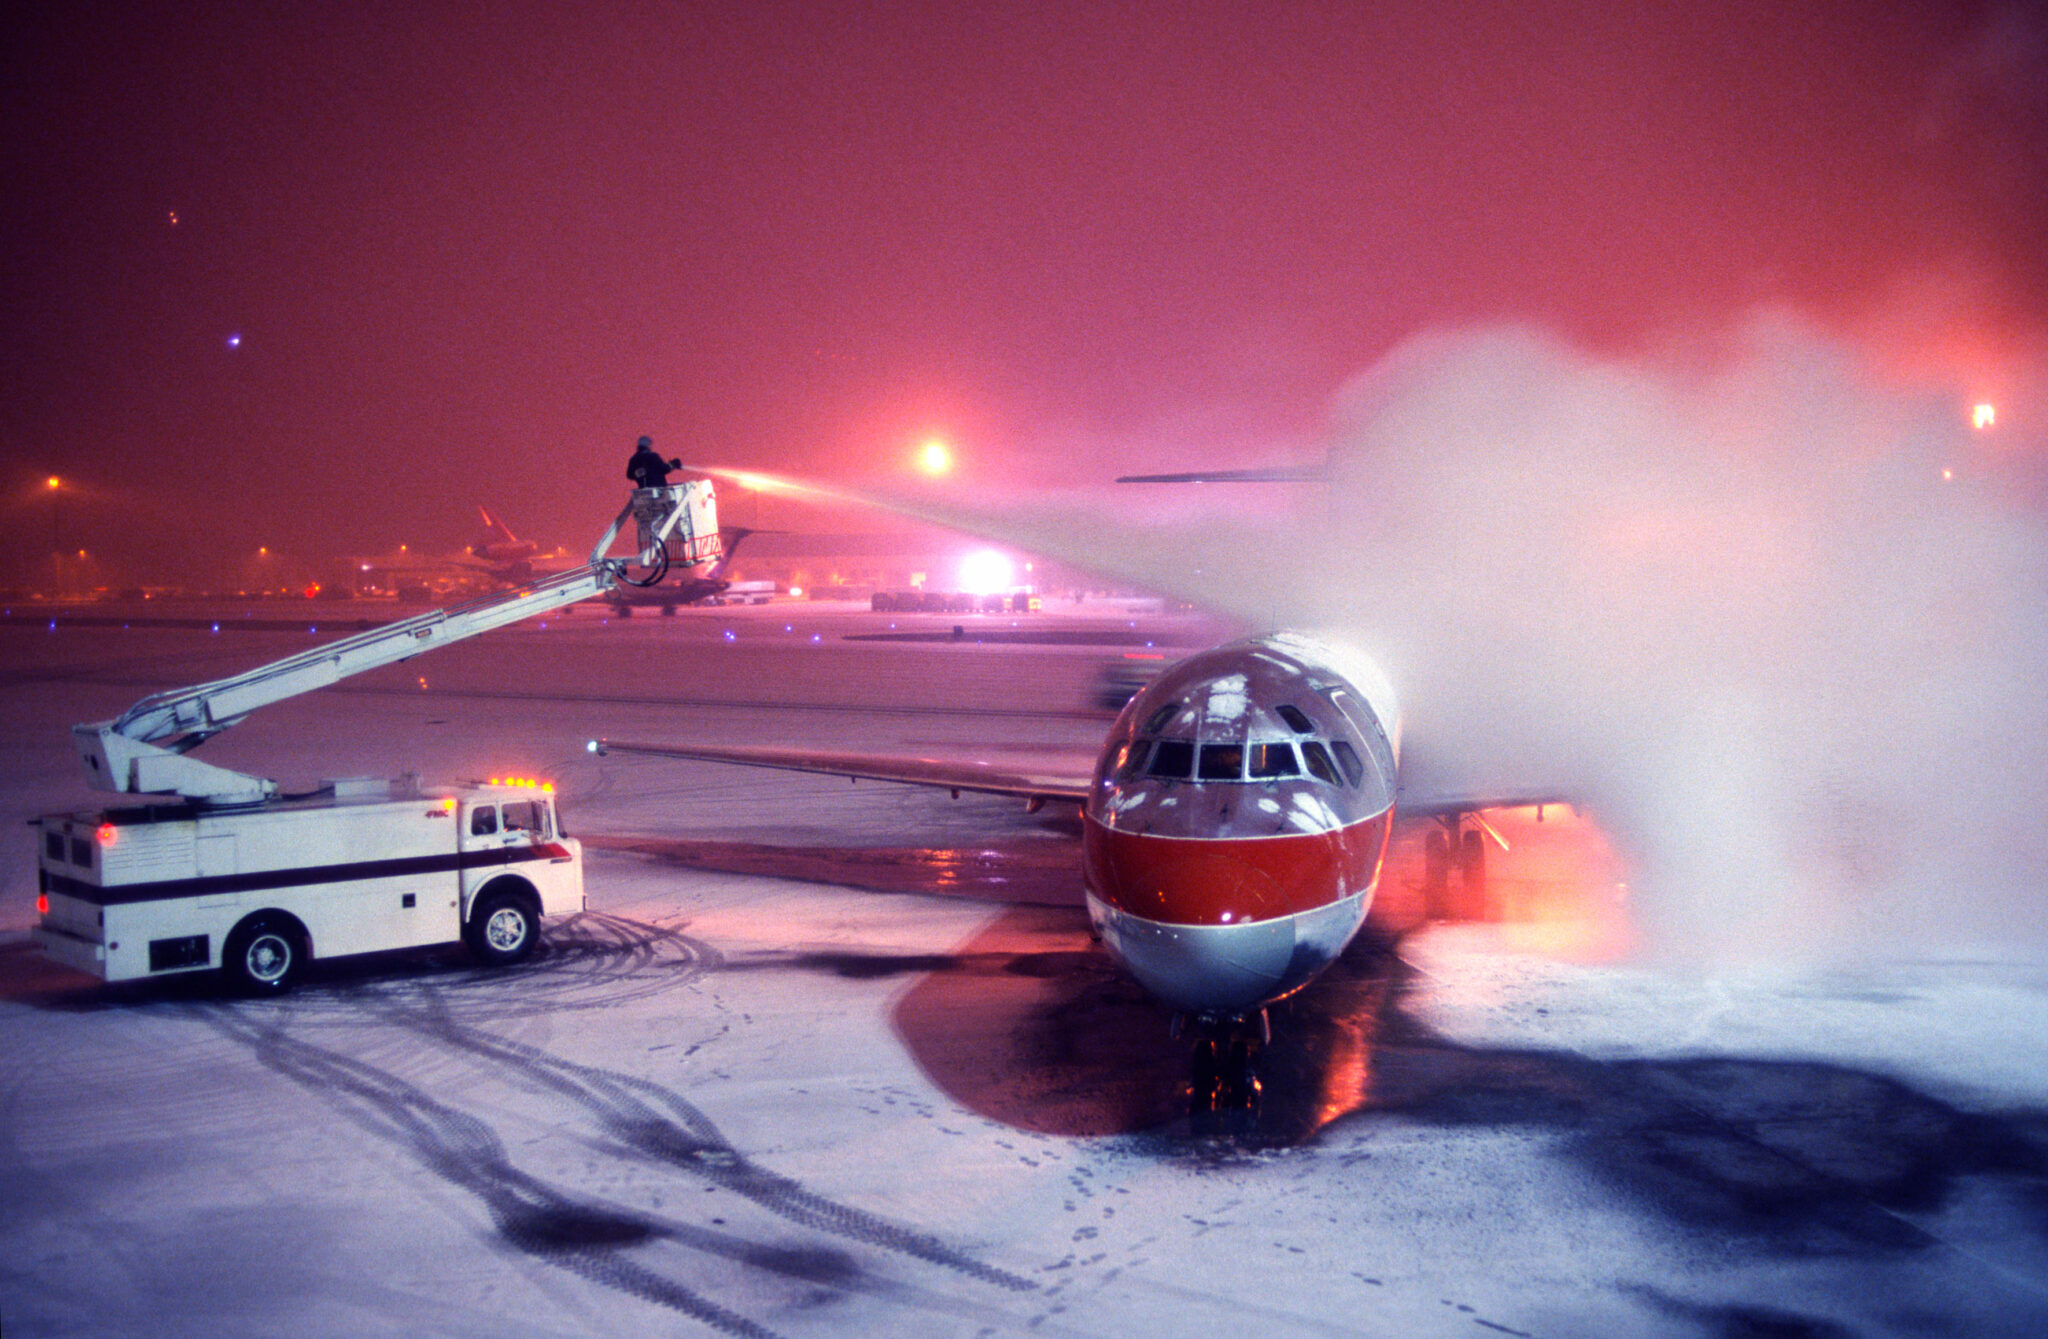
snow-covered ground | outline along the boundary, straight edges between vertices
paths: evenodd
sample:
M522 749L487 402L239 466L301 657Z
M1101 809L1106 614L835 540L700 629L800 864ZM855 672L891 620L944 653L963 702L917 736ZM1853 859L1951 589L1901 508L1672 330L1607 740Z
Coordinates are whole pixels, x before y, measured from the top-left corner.
M1494 860L1497 921L1374 935L1277 1017L1256 1122L1215 1132L1175 1107L1184 1064L1166 1020L1087 943L1072 823L995 800L583 753L589 735L914 748L1085 749L1105 723L1086 708L1104 646L845 642L870 615L779 607L518 628L267 711L206 748L209 759L303 781L322 775L541 773L561 784L568 823L589 843L590 912L552 926L547 951L522 969L489 975L454 952L329 964L283 1001L232 999L193 979L111 991L44 963L27 943L35 885L29 815L93 803L75 779L66 727L114 713L149 689L232 672L317 635L160 627L0 628L0 1323L8 1337L48 1334L1118 1334L1641 1335L2048 1334L2048 969L2021 961L1917 963L1824 975L1677 977L1609 961L1626 940L1625 874L1597 832L1570 814L1502 819L1515 851ZM1413 919L1413 840L1396 845L1383 898L1393 930Z

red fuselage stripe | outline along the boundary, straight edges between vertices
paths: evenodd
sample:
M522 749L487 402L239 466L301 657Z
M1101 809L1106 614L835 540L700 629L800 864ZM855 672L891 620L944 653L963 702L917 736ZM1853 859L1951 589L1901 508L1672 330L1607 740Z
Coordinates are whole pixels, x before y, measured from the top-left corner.
M1390 824L1390 813L1326 832L1255 838L1193 839L1136 834L1106 827L1091 817L1084 826L1084 864L1088 889L1098 898L1121 911L1155 921L1196 926L1226 925L1269 919L1314 910L1367 891L1376 879Z

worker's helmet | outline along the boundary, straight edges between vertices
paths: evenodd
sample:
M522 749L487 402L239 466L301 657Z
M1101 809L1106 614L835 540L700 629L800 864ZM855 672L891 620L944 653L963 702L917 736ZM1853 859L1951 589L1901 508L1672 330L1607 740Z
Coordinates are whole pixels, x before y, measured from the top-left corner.
M653 441L651 437L642 435L639 439L637 445L639 449L651 449L653 445Z

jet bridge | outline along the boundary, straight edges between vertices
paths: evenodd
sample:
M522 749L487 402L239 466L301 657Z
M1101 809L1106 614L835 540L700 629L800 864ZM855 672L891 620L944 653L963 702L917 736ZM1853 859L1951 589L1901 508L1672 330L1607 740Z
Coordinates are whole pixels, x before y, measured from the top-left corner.
M112 720L73 726L73 741L92 788L113 792L175 795L213 805L254 804L276 795L277 783L189 758L190 750L261 708L375 669L602 594L621 582L654 585L668 571L670 539L681 531L685 546L702 533L706 520L714 541L717 533L709 480L693 480L661 488L637 489L592 552L588 565L446 609L417 615L209 683L151 694ZM606 556L629 518L635 523L639 551L631 560Z

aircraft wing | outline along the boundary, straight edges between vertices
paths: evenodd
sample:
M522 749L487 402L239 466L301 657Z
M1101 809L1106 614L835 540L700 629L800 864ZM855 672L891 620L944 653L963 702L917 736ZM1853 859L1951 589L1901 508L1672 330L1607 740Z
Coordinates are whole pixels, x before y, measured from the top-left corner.
M1448 761L1404 743L1397 776L1396 816L1422 818L1471 813L1486 809L1574 803L1577 798L1555 784L1546 785L1522 779L1469 774Z
M1114 482L1121 484L1240 483L1293 482L1328 482L1328 469L1323 466L1306 467L1280 467L1209 470L1159 474L1118 476Z
M1078 803L1085 799L1091 780L1091 761L1079 758L1054 767L1010 769L980 760L870 754L789 748L650 744L604 739L592 741L592 751L599 753L627 753L680 758L910 784L950 790L1018 797L1037 803L1058 801Z

